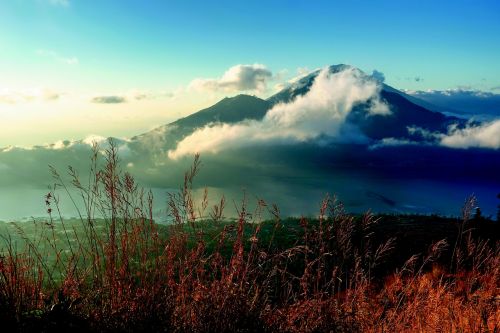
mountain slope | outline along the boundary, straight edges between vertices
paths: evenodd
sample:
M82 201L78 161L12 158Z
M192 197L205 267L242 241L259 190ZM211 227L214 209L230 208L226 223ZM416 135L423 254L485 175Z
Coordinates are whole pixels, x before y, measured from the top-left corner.
M346 202L349 209L361 210L372 209L408 211L409 206L417 212L440 212L448 214L470 193L485 193L481 200L495 199L488 202L489 211L495 211L499 182L500 155L498 149L453 147L440 144L440 134L420 132L420 137L411 136L407 127L420 127L431 132L448 133L448 124L462 121L431 110L418 104L393 87L383 85L379 96L372 95L388 104L392 114L378 115L369 112L370 101L349 108L347 118L338 118L341 125L346 125L341 132L328 131L338 119L331 116L337 104L328 104L324 109L316 110L338 85L324 85L328 88L317 95L313 93L303 99L307 101L312 96L321 103L299 103L278 108L262 122L256 121L246 122L237 126L215 126L222 123L233 124L248 119L261 120L274 105L291 102L298 96L306 94L311 88L319 72L312 72L266 100L252 96L240 95L222 100L212 106L128 140L116 141L124 168L146 187L155 188L160 192L177 187L184 171L190 167L192 154L198 152L202 153L204 164L203 171L197 180L199 184L239 196L242 186L251 193L274 198L286 214L318 213L304 210L295 203L300 202L305 209L317 204L316 200L326 193L335 193ZM78 141L65 141L50 145L27 149L12 147L0 150L0 184L5 188L13 185L34 186L46 190L48 171L40 166L49 164L63 171L69 160L79 171L88 168L89 147L94 138ZM187 143L194 148L177 160L168 153ZM285 122L273 122L277 110L284 118L298 114L291 127ZM301 130L304 137L287 137L290 128ZM337 72L351 67L340 65L330 67L331 72ZM0 192L0 202L11 202L12 194L8 193L2 197ZM97 138L105 149L104 138ZM350 140L360 133L360 140ZM194 133L208 125L212 127ZM180 141L195 133L180 145ZM367 79L374 79L365 74Z
M384 116L376 115L366 116L366 112L361 111L365 106L356 107L351 113L349 117L350 122L357 125L362 131L366 135L372 139L378 140L389 137L400 138L415 138L409 134L408 128L417 127L425 129L432 132L444 132L451 123L459 121L457 118L449 117L438 112L434 112L415 104L398 94L382 90L381 93L382 98L389 104L392 114L388 116Z
M156 129L152 131L133 138L131 143L142 142L147 145L153 144L162 150L166 150L174 148L178 142L198 129L211 124L220 123L233 124L248 119L258 120L263 118L269 109L280 103L290 103L297 97L308 93L321 70L317 70L301 78L279 92L265 100L252 96L242 94L231 98L225 98L214 105ZM407 139L411 137L408 128L417 127L433 132L445 132L451 123L461 123L463 120L424 108L425 103L415 103L416 98L411 98L404 93L383 83L380 94L383 101L388 104L391 111L391 115L372 115L368 113L370 102L363 104L356 105L348 116L347 121L359 129L368 139L377 140L385 138L394 138ZM329 73L334 74L348 69L357 70L363 80L373 80L372 77L349 65L340 64L329 67ZM414 140L419 140L418 136L410 138Z
M461 112L454 109L441 106L431 103L420 98L415 97L404 92L400 90L394 88L386 84L383 84L383 91L397 94L401 96L414 104L431 111L436 112L447 114L458 114Z
M253 120L262 119L270 107L270 103L267 101L254 96L240 94L234 97L226 98L207 108L148 132L132 138L130 144L137 149L144 148L157 148L160 150L166 150L174 148L177 143L197 129L210 124L219 123L226 123L230 124L239 122L246 119Z
M274 95L268 98L267 100L271 105L275 105L279 103L288 103L292 101L295 97L306 94L310 89L314 81L319 74L321 70L316 70L306 75ZM352 69L353 67L348 65L342 64L337 65L333 65L329 67L329 72L332 74L340 72L348 69Z
M416 98L407 95L403 92L383 83L380 94L383 100L389 105L391 111L391 115L368 115L367 111L370 105L366 104L357 105L352 111L348 118L349 122L360 128L365 135L372 139L380 139L388 137L403 138L409 138L408 127L419 127L433 132L436 131L440 132L445 131L451 123L462 122L458 118L447 116L438 111L440 107L435 107L424 101L420 101ZM321 71L317 70L305 76L276 94L267 99L273 105L280 103L288 103L298 96L306 94L310 89L314 81ZM348 65L341 64L330 66L328 71L332 74L348 69L352 69L361 72L365 79L371 78L358 69Z
M171 124L174 125L191 128L201 127L210 123L235 123L247 119L261 119L270 107L270 103L269 102L254 96L241 94L231 98L225 98L212 106L180 119Z

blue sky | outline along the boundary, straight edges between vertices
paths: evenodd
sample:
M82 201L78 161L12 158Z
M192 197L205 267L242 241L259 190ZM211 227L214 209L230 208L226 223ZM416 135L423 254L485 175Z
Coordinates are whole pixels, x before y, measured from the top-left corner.
M144 131L210 104L221 96L238 92L190 93L186 88L195 78L220 78L230 67L240 64L262 64L273 73L273 80L265 91L252 92L263 96L271 94L273 85L297 75L298 68L312 69L331 64L348 63L369 72L376 69L385 74L386 82L394 87L419 90L432 89L440 90L461 87L488 91L500 85L500 2L496 1L324 1L231 1L89 0L2 0L0 4L0 96L10 103L0 104L5 114L0 126L0 145L46 142L71 135L75 138L90 134L126 136ZM107 105L89 102L96 96L127 95L138 91L158 96L150 101ZM13 103L9 93L17 96Z

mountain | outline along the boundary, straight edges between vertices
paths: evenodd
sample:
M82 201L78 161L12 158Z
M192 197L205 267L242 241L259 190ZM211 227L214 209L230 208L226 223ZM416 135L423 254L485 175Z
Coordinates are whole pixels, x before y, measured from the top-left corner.
M247 119L262 119L271 105L268 101L252 96L241 94L231 98L225 98L209 108L204 109L186 117L179 119L171 124L188 128L196 128L211 123L235 123Z
M254 96L241 94L234 97L226 98L207 108L194 113L186 117L177 120L173 122L159 127L149 132L136 136L131 139L130 145L137 149L144 148L145 145L150 147L152 144L161 150L173 149L178 142L198 128L215 123L222 123L233 124L247 119L252 120L262 119L271 106L269 102Z
M457 110L452 108L434 104L428 101L426 101L420 98L415 97L404 92L400 90L394 88L386 84L383 84L383 91L397 94L401 96L414 104L431 111L446 114L458 115L461 112Z
M491 212L496 209L496 197L492 195L498 193L500 157L497 150L480 148L462 149L439 145L439 135L447 135L451 124L465 127L464 120L437 112L438 108L382 83L379 99L386 103L391 111L389 115L368 114L369 103L355 105L346 119L350 126L341 135L359 131L368 141L330 141L319 135L312 140L255 140L261 129L265 131L268 123L250 122L229 132L216 128L186 142L200 148L215 142L224 148L202 151L203 169L196 182L230 197L239 197L242 188L255 195L273 199L286 214L303 214L311 206L316 207L318 198L327 193L336 193L350 210L361 211L372 209L376 211L456 214L455 210L469 194L475 193L482 202L482 208ZM232 124L248 119L257 120L264 118L269 110L281 103L289 103L309 92L320 72L315 70L265 100L254 96L242 95L224 99L210 107L136 137L128 143L131 153L129 160L134 165L130 170L142 183L157 187L173 187L190 162L189 158L169 159L169 151L178 149L178 143L198 129L221 123ZM330 74L353 68L346 65L336 65L329 68ZM412 127L421 128L420 134L410 133ZM365 80L374 80L368 74L361 74ZM304 126L312 132L315 126ZM270 132L264 132L260 138L268 136ZM237 130L244 135L233 135ZM299 122L308 120L306 115ZM279 132L279 125L272 130Z
M354 108L349 117L350 123L357 125L365 135L373 139L380 139L389 137L402 138L409 138L408 127L418 127L423 128L432 132L442 132L446 130L451 123L464 122L455 117L447 116L438 111L440 108L406 94L386 84L382 84L381 97L389 106L392 114L388 116L384 115L373 115L367 116L367 109L369 105L359 105ZM273 105L280 103L288 103L298 96L306 94L310 89L314 81L321 71L317 70L303 77L296 82L269 98L268 101ZM349 65L341 64L339 65L333 65L329 67L329 72L333 74L349 69L353 69L362 73L362 77L370 78L360 70Z
M319 74L321 70L316 70L300 78L295 82L294 82L287 87L283 89L279 92L272 96L267 99L273 106L279 103L287 103L292 101L295 97L303 95L307 93L310 89L314 81ZM338 73L345 70L353 68L353 67L348 65L342 64L337 65L333 65L329 67L329 72L332 74Z
M407 99L400 94L382 90L381 97L390 107L392 114L387 116L377 115L372 115L367 118L363 105L356 107L350 115L350 122L355 124L369 137L377 140L389 137L409 139L411 137L407 128L418 127L433 132L444 132L450 124L458 122L459 118L450 117L438 112L431 111L412 102Z
M347 118L340 118L340 131L328 131L337 121L330 109L339 106L334 98L332 103L321 103L328 98L329 90L313 93L300 100L296 98L309 92L320 72L315 71L299 79L267 99L244 95L226 98L207 108L127 140L116 140L123 168L132 174L140 184L156 190L159 206L164 205L164 189L176 189L195 152L202 152L203 170L197 178L197 183L212 189L215 197L222 193L232 198L239 198L243 187L250 194L272 199L286 215L315 214L311 209L325 193L336 193L351 211L364 211L371 208L377 211L455 214L466 196L474 192L483 203L484 212L496 211L496 196L499 186L500 153L495 143L498 124L486 123L484 132L481 126L465 125L463 119L447 116L431 106L392 87L383 84L377 98L388 106L392 113L383 115L368 113L372 100L354 105L347 113ZM0 188L36 187L45 191L50 174L42 166L49 165L64 171L69 161L76 170L88 170L89 145L96 140L105 148L104 138L91 137L81 141L62 141L55 144L30 148L10 147L0 150ZM10 189L0 193L0 203L7 207L17 199ZM354 68L346 65L329 66L330 74ZM186 152L177 159L171 152L181 148ZM450 124L469 127L463 131L458 130L449 129ZM363 73L356 76L362 80L375 80L369 75ZM446 145L440 140L451 137L456 145ZM312 96L316 98L312 104L300 103ZM297 113L289 127L287 121L292 112ZM273 115L259 122L276 105ZM337 85L325 84L326 89L337 89ZM467 139L473 141L472 145L460 144ZM281 103L291 103L284 107L276 107ZM424 130L409 131L414 126ZM282 117L275 121L278 113ZM491 145L478 145L485 142ZM241 123L235 127L230 124Z
M321 70L317 70L301 78L284 89L265 100L250 95L240 95L229 98L225 98L212 106L149 132L133 138L132 141L139 141L144 140L148 137L154 137L156 142L161 141L164 148L173 149L177 143L196 129L215 123L222 123L233 124L247 119L258 120L263 118L268 110L278 104L291 102L298 96L304 95L309 91ZM430 103L421 101L383 83L381 93L381 99L390 107L391 115L367 115L368 103L356 105L348 117L348 122L359 128L364 135L373 140L379 140L385 138L394 138L407 139L411 137L407 128L416 127L433 132L444 132L451 123L463 123L463 120L436 112L440 108L428 106ZM359 71L366 80L372 77L348 65L342 64L329 66L330 74L338 73L348 69L353 69ZM415 141L420 138L412 136Z

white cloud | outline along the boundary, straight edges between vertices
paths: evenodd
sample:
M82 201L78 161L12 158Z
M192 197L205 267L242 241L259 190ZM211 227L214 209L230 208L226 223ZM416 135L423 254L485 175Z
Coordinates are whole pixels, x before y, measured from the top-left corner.
M346 136L339 134L349 135L349 131L344 132L345 121L353 106L359 103L371 102L369 114L379 114L386 115L390 113L389 107L380 100L379 94L381 87L376 81L353 68L349 68L344 71L332 74L326 68L320 72L307 94L298 97L288 104L279 104L272 108L261 121L248 121L234 125L222 124L205 127L196 131L178 143L176 149L168 151L168 155L171 159L175 159L198 152L209 152L216 153L222 150L250 145L257 143L302 142L317 139L325 136L342 140L346 140ZM356 140L351 133L349 140ZM361 135L354 135L358 140Z
M420 127L414 126L410 126L406 128L408 129L407 130L410 135L420 137L426 141L435 141L435 139L441 134L437 132L432 132L426 129Z
M33 88L35 89L17 90L12 90L8 89L0 90L0 103L11 104L23 103L27 102L46 101L55 101L59 99L63 94L59 92L46 88Z
M246 65L240 64L230 68L225 72L221 78L215 79L198 78L192 81L189 85L189 89L197 91L224 91L228 92L241 91L265 91L267 87L267 83L273 76L271 71L261 64Z
M274 89L279 92L281 90L289 88L290 86L297 85L300 80L313 73L314 72L318 71L318 72L322 69L318 68L314 70L309 70L309 69L305 67L301 68L297 68L297 75L289 79L284 82L279 82L275 84Z
M82 141L82 143L86 144L90 146L91 146L95 143L100 144L105 143L107 140L107 138L99 135L95 135L91 134L92 135L89 135L85 138Z
M146 100L152 100L164 98L169 98L174 97L174 93L173 93L166 91L161 91L157 92L151 91L137 90L133 90L127 94L130 99L139 101Z
M456 124L450 125L448 128L446 133L434 132L418 127L408 127L408 134L421 138L420 144L430 144L439 145L451 148L459 148L463 149L472 148L481 148L500 149L500 119L486 122L479 124L468 123L465 127L460 127ZM382 139L382 141L376 144L380 146L386 145ZM388 140L392 138L387 138Z
M73 56L69 57L63 56L56 52L51 50L40 49L36 51L36 54L40 56L50 58L58 62L63 63L67 65L77 65L79 64L79 60L78 58Z
M446 135L440 135L440 142L441 145L453 148L485 148L500 149L500 120L494 120L496 121L487 122L480 125L470 126L463 128L459 128L456 126L450 126Z

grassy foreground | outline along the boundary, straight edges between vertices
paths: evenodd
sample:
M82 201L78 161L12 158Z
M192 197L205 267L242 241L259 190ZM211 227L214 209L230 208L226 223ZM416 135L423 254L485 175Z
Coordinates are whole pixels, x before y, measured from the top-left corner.
M0 227L4 240L0 260L0 317L2 328L13 331L38 332L70 331L77 332L373 332L498 332L500 328L499 291L500 273L499 224L472 214L476 204L473 198L466 201L461 220L433 216L349 215L334 198L325 198L316 218L281 219L278 208L258 199L255 210L249 211L247 200L240 202L237 220L227 221L224 217L225 197L215 204L209 204L207 195L196 204L192 194L193 180L200 168L197 156L179 192L171 194L168 203L171 226L154 224L151 196L140 189L129 174L120 172L116 148L112 143L106 151L104 164L100 167L98 161L100 154L96 146L93 152L90 181L83 186L74 170L70 169L71 185L80 191L84 209L77 220L65 220L58 216L58 198L55 192L47 193L46 202L51 219L25 224L5 224ZM57 188L65 191L66 185L54 169Z

